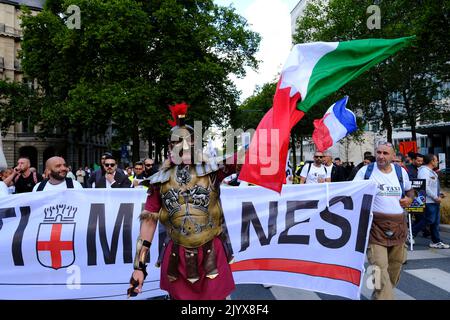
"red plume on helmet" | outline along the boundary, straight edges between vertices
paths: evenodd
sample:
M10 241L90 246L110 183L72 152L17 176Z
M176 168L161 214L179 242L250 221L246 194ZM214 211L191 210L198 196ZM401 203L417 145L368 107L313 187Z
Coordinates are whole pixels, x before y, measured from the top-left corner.
M184 102L170 106L169 107L170 110L173 118L173 120L168 120L168 122L171 127L175 127L177 125L181 126L180 125L180 118L184 119L187 113L187 110L189 106Z

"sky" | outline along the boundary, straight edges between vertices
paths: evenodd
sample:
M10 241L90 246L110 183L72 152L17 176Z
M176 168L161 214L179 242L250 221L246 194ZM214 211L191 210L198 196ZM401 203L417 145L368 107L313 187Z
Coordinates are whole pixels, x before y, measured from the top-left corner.
M241 101L252 95L256 87L265 83L278 80L278 74L287 58L292 46L291 39L291 25L290 13L300 0L215 0L216 4L224 6L232 5L236 10L237 13L246 18L251 30L259 33L261 37L260 48L256 56L260 63L257 73L250 68L247 69L247 74L245 78L239 79L233 76L231 78L241 92Z

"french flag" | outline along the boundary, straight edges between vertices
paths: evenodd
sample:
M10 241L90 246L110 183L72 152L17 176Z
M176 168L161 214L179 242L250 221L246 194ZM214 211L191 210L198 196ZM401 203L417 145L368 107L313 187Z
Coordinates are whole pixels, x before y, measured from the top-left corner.
M321 119L314 120L314 126L315 128L312 137L318 151L323 152L335 144L340 140L349 134L357 130L356 118L353 112L346 108L346 105L348 100L348 96L346 96L332 105Z

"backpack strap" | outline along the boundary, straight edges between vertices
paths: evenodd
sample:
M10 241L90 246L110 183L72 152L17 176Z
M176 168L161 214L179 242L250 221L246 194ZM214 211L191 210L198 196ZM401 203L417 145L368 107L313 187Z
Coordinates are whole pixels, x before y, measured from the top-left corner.
M43 191L45 187L49 180L50 179L44 179L39 185L36 191ZM73 189L74 187L73 180L70 178L65 178L66 185L68 189Z
M375 163L370 163L367 167L364 177L364 180L368 180L370 177L373 171Z
M49 180L50 179L44 179L39 185L36 191L43 191L46 185Z
M402 169L400 165L394 164L394 166L398 180L399 181L402 193L401 199L405 197L405 193L403 179Z
M74 188L73 179L69 178L65 178L67 188L69 189L73 189Z

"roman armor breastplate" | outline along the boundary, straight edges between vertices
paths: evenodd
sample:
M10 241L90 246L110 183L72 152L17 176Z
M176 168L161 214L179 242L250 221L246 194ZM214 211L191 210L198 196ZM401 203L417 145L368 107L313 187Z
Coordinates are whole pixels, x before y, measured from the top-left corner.
M160 193L162 202L162 206L160 212L160 220L165 226L170 237L175 243L188 248L196 248L206 243L221 233L222 215L223 215L219 199L219 194L214 185L215 171L209 165L181 165L172 167L162 174Z

